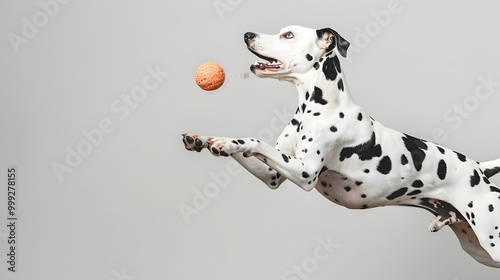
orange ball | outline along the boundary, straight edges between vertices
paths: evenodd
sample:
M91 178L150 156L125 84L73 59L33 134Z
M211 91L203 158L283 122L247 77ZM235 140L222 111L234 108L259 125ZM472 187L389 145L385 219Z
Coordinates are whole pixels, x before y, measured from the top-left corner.
M222 67L218 64L214 62L205 62L200 64L198 68L196 69L194 78L198 86L204 90L209 91L215 90L221 87L225 80L225 73Z

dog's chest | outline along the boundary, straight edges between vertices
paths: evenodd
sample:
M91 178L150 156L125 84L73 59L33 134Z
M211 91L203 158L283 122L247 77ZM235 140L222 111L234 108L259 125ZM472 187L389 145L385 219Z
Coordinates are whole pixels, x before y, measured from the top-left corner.
M371 126L369 116L365 115L360 106L346 106L346 107L327 105L322 105L315 102L308 102L300 105L291 123L296 129L296 142L297 146L313 146L317 143L319 145L323 145L327 140L329 148L337 146L338 147L348 144L348 141L356 141L357 137L370 137Z

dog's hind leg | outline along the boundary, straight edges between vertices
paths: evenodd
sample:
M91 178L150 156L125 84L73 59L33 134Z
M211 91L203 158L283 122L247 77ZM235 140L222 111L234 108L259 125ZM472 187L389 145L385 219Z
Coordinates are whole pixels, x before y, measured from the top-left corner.
M491 182L487 183L483 180L476 180L472 175L470 184L459 187L461 191L450 199L450 203L459 211L474 233L480 245L487 253L496 266L500 268L500 189ZM462 246L464 245L461 240ZM487 263L484 264L491 265Z
M483 264L491 267L500 268L500 262L493 260L489 253L481 246L475 232L472 229L468 222L462 220L462 222L451 224L450 227L453 231L457 237L463 250L465 251L472 257L477 261Z

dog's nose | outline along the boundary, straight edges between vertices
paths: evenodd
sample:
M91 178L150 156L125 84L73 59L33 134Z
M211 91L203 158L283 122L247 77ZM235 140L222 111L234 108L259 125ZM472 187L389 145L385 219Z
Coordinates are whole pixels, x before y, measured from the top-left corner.
M258 37L257 36L255 33L251 32L247 32L244 34L244 38L245 42L247 42L256 38L254 37Z

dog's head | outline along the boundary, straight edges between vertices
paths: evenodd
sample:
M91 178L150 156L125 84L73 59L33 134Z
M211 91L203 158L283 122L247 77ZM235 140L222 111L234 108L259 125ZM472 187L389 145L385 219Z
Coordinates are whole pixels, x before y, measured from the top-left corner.
M333 50L334 51L346 58L349 43L331 28L316 29L312 29L299 26L290 26L283 28L277 35L272 35L250 32L245 33L244 39L248 49L260 58L268 62L255 62L251 67L251 71L259 77L270 77L280 79L284 79L288 77L295 77L298 75L306 73L316 66L321 57L331 55Z

